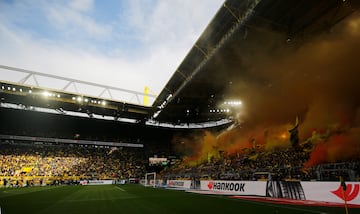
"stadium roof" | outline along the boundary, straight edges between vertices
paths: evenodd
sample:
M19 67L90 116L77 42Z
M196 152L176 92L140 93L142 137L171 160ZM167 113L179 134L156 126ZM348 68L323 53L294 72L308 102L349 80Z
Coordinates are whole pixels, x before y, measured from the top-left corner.
M177 125L202 124L217 121L232 122L234 115L234 106L242 104L233 80L241 78L242 73L250 69L245 62L257 63L251 59L255 52L263 52L264 55L273 53L266 49L258 49L263 45L271 44L271 49L275 54L278 49L296 49L314 36L328 31L337 23L358 9L359 5L356 1L324 0L315 1L303 0L296 1L278 0L249 0L245 1L227 0L223 5L184 59L180 64L162 91L154 101L153 106L149 107L134 103L121 102L112 98L94 97L87 97L83 95L60 90L53 93L61 93L61 100L54 96L46 102L39 102L34 99L34 95L28 96L12 90L18 84L3 82L1 102L6 103L21 104L25 106L39 105L45 107L70 111L80 111L89 115L99 115L133 119L140 122L161 123L167 123ZM90 100L105 101L108 105L102 105L94 103L77 103L77 97ZM33 86L27 86L27 91L34 90L43 91L44 88ZM110 89L104 87L103 91L110 93ZM10 86L11 90L7 90Z
M325 0L312 1L304 0L295 1L279 0L264 1L254 0L245 1L227 0L220 9L180 65L155 101L153 107L159 110L156 119L160 121L168 121L176 123L193 123L209 121L232 117L231 112L227 112L228 106L223 104L239 99L235 96L241 92L235 91L234 80L241 78L242 73L251 68L245 66L244 61L249 60L256 51L266 51L258 48L263 44L272 44L272 50L298 48L310 38L323 32L327 32L337 23L358 9L359 3L355 1Z

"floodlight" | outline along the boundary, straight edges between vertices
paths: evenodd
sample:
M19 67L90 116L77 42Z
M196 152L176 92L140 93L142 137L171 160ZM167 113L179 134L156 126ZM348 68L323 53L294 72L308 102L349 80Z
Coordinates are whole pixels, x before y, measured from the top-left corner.
M224 104L225 105L233 106L237 106L242 105L242 102L238 100L231 100L229 101L225 101Z
M46 97L50 96L49 92L45 91L44 90L43 95Z
M157 118L161 111L160 109L159 111L155 112L153 116L153 118Z

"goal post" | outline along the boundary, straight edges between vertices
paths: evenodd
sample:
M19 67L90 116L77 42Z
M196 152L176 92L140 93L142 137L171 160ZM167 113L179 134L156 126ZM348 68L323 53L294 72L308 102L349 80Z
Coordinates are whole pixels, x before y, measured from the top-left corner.
M152 172L150 173L146 173L145 176L145 186L153 186L155 189L156 185L156 172Z

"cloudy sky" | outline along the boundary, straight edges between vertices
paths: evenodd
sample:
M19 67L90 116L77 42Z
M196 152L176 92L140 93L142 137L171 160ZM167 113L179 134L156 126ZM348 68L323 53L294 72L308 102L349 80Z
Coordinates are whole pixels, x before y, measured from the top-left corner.
M149 86L151 92L156 94L160 92L193 45L222 5L223 0L173 0L169 1L163 0L109 0L105 1L97 0L65 0L61 1L49 0L1 0L0 5L0 65L20 68L117 87L142 92L145 86ZM15 81L19 81L19 76L2 71L0 79Z

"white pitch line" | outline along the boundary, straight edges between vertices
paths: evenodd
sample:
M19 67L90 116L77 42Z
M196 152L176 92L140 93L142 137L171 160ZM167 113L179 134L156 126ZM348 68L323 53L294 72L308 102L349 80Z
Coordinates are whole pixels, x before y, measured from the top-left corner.
M75 203L80 202L84 202L99 201L103 201L116 200L120 200L133 199L138 197L132 196L127 196L129 197L124 197L108 198L102 198L86 199L78 199L70 200L72 199L68 200L62 200L59 202L64 203L70 203L74 202Z
M125 190L120 187L116 186L114 187L124 192L127 192Z

